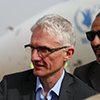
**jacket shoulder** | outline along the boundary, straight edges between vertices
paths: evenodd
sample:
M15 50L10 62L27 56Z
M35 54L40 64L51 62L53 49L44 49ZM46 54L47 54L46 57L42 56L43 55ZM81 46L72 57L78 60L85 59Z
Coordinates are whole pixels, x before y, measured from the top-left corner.
M31 68L30 70L22 71L23 72L18 72L10 74L4 76L4 78L8 79L12 78L10 79L14 78L12 79L16 78L19 78L24 77L31 74L32 72L33 74L33 70Z
M94 90L82 81L80 79L73 75L69 73L66 73L63 81L62 89L61 93L62 93L61 95L63 95L62 98L64 98L65 95L66 99L67 97L66 98L67 94L69 96L75 100L82 100L86 98L95 94L96 94L96 91ZM65 93L69 93L64 95L64 94L63 93L64 93L64 91L68 91ZM63 100L65 99L61 99Z
M18 72L11 74L5 75L2 80L1 83L2 83L6 82L8 85L12 87L14 84L14 86L18 85L22 82L28 79L31 74L33 73L33 69L29 70L23 71L22 72Z
M87 73L87 72L90 68L96 61L91 61L93 62L90 62L84 65L80 66L76 68L75 68L74 73L76 76L77 72L78 74L81 73Z

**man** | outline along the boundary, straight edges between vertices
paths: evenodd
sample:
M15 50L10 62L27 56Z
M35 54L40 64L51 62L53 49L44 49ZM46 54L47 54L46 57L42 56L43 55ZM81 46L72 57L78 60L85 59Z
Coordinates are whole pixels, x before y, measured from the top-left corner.
M94 21L93 22L91 29L91 31L86 33L88 41L89 40L91 44L91 46L96 56L96 61L91 62L85 65L79 67L75 69L74 74L79 78L90 86L97 91L100 92L100 12L99 12L96 17Z
M75 36L73 28L70 22L62 17L58 15L54 15L52 14L43 17L37 21L37 23L31 28L32 34L31 38L30 43L25 45L25 48L30 50L31 52L31 60L34 66L34 70L30 70L23 72L10 75L4 77L0 84L0 100L81 100L92 95L96 94L96 92L89 87L85 83L73 76L69 74L64 70L64 66L66 62L66 61L70 59L74 53Z

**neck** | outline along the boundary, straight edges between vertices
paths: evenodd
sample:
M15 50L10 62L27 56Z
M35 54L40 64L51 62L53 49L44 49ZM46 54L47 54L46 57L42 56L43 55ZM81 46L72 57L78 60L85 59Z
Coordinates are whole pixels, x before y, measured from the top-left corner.
M60 78L63 72L63 70L59 71L61 72L52 73L54 74L49 76L51 77L44 77L40 78L41 82L43 86L44 92L44 96L46 96L50 89L53 88L53 87L57 82Z

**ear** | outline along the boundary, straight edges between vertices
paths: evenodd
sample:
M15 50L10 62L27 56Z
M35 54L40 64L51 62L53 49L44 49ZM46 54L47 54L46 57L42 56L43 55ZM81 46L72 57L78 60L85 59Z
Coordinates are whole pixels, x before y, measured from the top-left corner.
M64 61L66 61L72 58L73 55L75 50L74 47L69 47L71 48L66 48L65 54L64 57Z

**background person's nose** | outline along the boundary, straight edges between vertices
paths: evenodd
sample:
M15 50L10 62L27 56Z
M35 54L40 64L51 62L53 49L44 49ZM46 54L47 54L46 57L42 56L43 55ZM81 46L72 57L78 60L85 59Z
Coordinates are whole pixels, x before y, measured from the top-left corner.
M94 37L94 41L93 39L92 44L96 46L96 45L100 44L100 39L97 35Z

